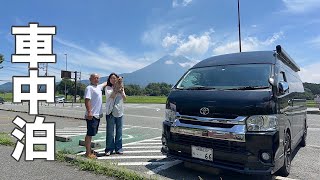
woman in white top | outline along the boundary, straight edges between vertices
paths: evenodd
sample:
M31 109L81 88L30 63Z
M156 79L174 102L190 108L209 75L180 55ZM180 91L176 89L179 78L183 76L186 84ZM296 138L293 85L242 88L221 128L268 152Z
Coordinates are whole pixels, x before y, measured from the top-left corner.
M105 89L106 99L106 110L107 108L106 117L107 130L106 137L106 143L105 154L108 156L113 153L114 153L114 151L118 154L123 154L122 143L122 139L123 117L124 109L123 105L123 101L126 100L126 95L123 87L120 92L117 92L113 91L113 85L115 84L116 80L116 79L120 77L115 73L111 73L108 78L107 83L107 85ZM114 129L116 129L115 133L114 134Z

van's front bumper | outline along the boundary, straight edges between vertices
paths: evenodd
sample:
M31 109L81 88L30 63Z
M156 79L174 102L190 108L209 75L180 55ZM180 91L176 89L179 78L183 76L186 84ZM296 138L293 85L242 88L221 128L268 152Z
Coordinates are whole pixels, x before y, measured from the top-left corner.
M275 160L275 154L279 147L279 132L245 133L245 142L241 141L232 141L195 136L176 133L171 132L171 123L164 121L163 126L163 144L162 152L168 156L176 158L181 160L199 164L233 171L248 174L257 174L264 175L273 174L275 171L275 167L279 167L276 163L281 163L281 159ZM192 157L191 152L191 145L214 149L213 150L213 161L209 161L195 158ZM267 161L262 160L261 155L264 152L270 154L271 158Z

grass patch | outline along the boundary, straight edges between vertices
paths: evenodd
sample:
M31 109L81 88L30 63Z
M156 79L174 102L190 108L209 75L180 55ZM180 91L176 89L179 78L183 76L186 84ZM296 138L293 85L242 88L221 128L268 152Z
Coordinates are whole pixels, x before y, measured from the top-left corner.
M0 93L0 97L1 97L7 102L12 102L12 93Z
M10 136L6 133L0 133L0 145L9 146L14 146L15 144Z
M307 107L318 107L318 104L313 100L307 100Z
M108 162L99 162L96 160L92 160L84 159L79 157L71 158L66 154L63 152L58 152L56 155L56 159L61 162L67 162L79 168L80 170L94 172L94 173L104 175L110 177L114 177L118 179L129 180L141 180L154 179L152 178L148 178L144 176L140 175L135 172Z
M167 97L165 96L127 96L126 104L127 103L148 103L161 104L165 104L167 99Z
M126 99L125 103L129 103L146 104L165 104L167 99L167 97L165 96L127 96L127 101ZM103 103L107 102L106 101L105 96L103 96Z

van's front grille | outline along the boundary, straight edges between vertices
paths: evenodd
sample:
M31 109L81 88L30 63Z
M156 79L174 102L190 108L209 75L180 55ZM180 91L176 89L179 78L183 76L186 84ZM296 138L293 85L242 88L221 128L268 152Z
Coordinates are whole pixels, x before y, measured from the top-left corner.
M180 122L186 124L196 125L203 126L215 127L224 128L231 128L235 125L233 124L229 124L219 123L215 123L208 121L207 122L203 121L191 120L179 119Z
M185 112L183 111L179 111L181 115L195 116L202 117L218 118L225 119L234 119L238 117L237 115L228 114L214 113L210 113L206 115L202 115L200 112L190 111Z
M246 147L244 142L238 142L223 140L209 138L192 136L179 134L173 133L171 133L171 140L176 143L186 145L192 145L217 149L221 150L225 152L238 152L238 153L242 152L246 152Z

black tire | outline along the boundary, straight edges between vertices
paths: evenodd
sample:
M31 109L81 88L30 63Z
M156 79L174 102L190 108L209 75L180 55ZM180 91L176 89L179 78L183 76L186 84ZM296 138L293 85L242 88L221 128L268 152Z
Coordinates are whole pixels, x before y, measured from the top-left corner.
M284 176L282 177L286 177L290 174L291 164L291 155L292 151L291 146L291 137L289 133L288 131L285 136L284 142L285 140L284 149L284 162L283 166L279 171L279 175Z
M307 122L305 121L304 127L304 131L301 142L300 141L300 146L303 147L307 146L306 145L307 137Z

